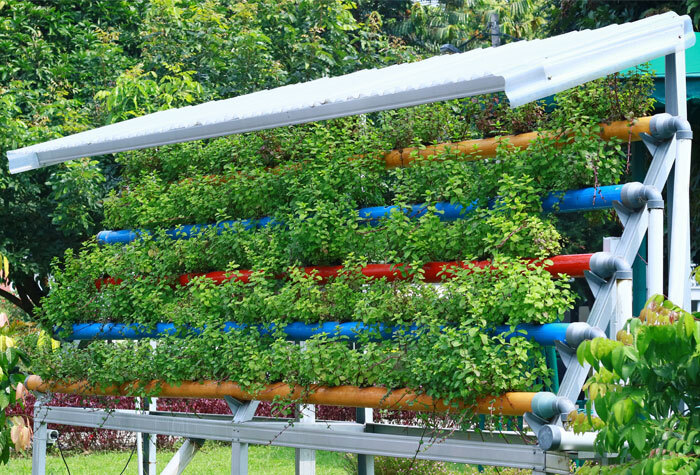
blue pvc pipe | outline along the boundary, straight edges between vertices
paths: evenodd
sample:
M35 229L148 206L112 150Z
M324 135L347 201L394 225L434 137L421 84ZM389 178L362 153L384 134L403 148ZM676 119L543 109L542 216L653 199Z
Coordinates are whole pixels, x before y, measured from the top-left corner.
M549 193L542 201L543 212L578 212L612 208L613 201L620 200L622 185L613 185L596 188L591 187L579 190ZM223 221L216 224L205 224L183 225L165 232L171 239L188 239L211 228L216 228L219 234L239 224L246 230L280 225L282 223L269 217L265 217L260 219L236 220ZM409 217L414 219L423 216L429 208L427 204L416 204L407 209L403 209L397 206L383 206L363 208L358 210L359 217L366 224L373 226L379 224L381 219L388 217L393 210L404 211ZM128 230L110 231L106 230L98 232L97 241L104 244L128 243L137 239L139 235L151 235L150 230ZM463 218L476 206L476 202L465 208L461 205L441 202L434 206L441 221L448 222Z
M548 212L579 212L612 208L613 202L621 200L621 193L623 185L611 185L596 188L592 187L578 190L574 190L563 192L554 192L550 193L543 199L542 203L543 211Z
M71 334L63 336L60 327L53 333L65 341L88 340L149 339L175 335L198 334L201 330L187 326L177 327L171 323L158 323L154 329L138 324L108 323L88 323L84 324L73 324ZM335 338L345 337L350 341L356 341L361 333L374 332L372 340L388 339L400 333L420 334L420 328L416 326L389 326L382 324L367 325L361 322L326 322L319 324L305 324L301 322L295 322L286 325L283 330L288 340L303 341L322 334ZM555 340L566 342L567 323L552 323L543 325L521 324L516 326L513 332L509 326L498 326L494 333L501 334L508 340L515 336L524 336L544 346L553 346ZM275 325L255 325L262 336L275 332ZM228 331L245 329L249 325L227 322L224 326L224 331Z

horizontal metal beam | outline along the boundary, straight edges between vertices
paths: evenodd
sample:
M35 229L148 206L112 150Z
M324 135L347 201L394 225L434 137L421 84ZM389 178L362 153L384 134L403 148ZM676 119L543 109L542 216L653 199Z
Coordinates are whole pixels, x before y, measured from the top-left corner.
M365 432L363 425L351 423L290 424L282 422L255 422L236 423L206 417L190 418L85 408L49 407L44 406L37 414L37 421L96 428L151 433L182 437L309 449L395 457L416 457L421 459L470 464L501 466L568 474L569 460L565 455L546 453L534 445L493 441L469 440L451 436L432 444L428 443L428 438L414 432L406 434L377 432L377 425L371 425L373 432Z

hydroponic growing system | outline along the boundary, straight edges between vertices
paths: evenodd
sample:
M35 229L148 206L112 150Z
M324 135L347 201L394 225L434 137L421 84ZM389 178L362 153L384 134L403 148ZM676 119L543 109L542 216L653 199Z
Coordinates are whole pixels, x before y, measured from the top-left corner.
M140 469L155 474L155 447L152 434L179 436L187 440L161 473L181 473L205 439L232 443L232 474L247 473L247 445L268 444L297 448L297 473L314 472L314 449L359 453L359 473L373 473L373 456L414 457L463 463L527 468L539 473L569 473L570 459L592 452L595 434L577 435L564 429L562 421L572 411L589 372L588 364L580 365L575 356L576 347L584 340L607 335L610 339L632 314L632 264L644 238L648 235L647 294L664 293L664 234L662 190L671 178L667 193L668 217L668 298L689 308L689 188L691 132L686 116L684 50L695 43L690 18L669 13L631 23L462 53L263 91L225 100L161 112L8 152L11 172L16 173L79 158L353 115L502 91L513 108L661 56L666 56L666 113L637 121L632 127L623 122L603 126L602 136L642 141L654 158L643 182L559 192L543 197L543 209L548 212L576 212L614 207L625 229L613 251L554 257L548 271L586 278L596 299L586 323L559 323L485 329L490 333L521 334L542 344L556 347L567 368L557 394L542 392L509 393L478 401L475 412L523 416L530 432L524 437L514 432L482 433L444 430L442 441L421 446L423 435L419 428L373 423L371 409L381 408L420 411L449 411L451 406L405 387L387 394L386 388L320 387L302 397L305 403L357 407L357 422L315 422L312 405L305 408L301 420L290 427L287 421L254 418L258 402L292 394L302 398L301 389L278 383L252 395L233 382L184 382L180 385L161 385L159 397L226 398L233 416L158 413L154 405L141 411L54 407L45 404L50 393L98 394L79 385L28 377L27 387L39 393L35 414L33 474L45 474L47 424L53 423L145 433ZM196 330L164 322L152 329L123 323L75 324L65 340L156 338ZM420 333L420 328L369 327L361 322L296 323L282 329L289 340L303 341L321 333L350 339L365 331L376 330L377 338L391 338L396 331ZM430 154L447 145L464 154L494 155L497 140L487 139L412 150L395 151L385 155L387 167L404 166L418 154ZM366 276L392 280L410 277L403 264L374 264L361 269ZM97 239L105 245L117 245L137 239L148 230L101 231ZM187 239L211 226L223 231L234 222L181 226L168 232L171 239ZM438 275L467 264L457 261L428 263L423 269L427 282L439 282ZM370 226L391 212L391 207L360 208L357 218ZM470 208L444 203L437 206L443 220L462 219ZM238 222L248 229L283 225L270 218ZM323 280L342 271L337 266L304 268L306 273L317 272ZM513 146L527 148L535 134L508 137ZM234 276L216 272L207 275L213 280L247 279L246 270ZM99 394L124 395L126 386L100 389ZM415 218L425 212L425 205L400 210ZM96 282L97 286L119 284L110 278ZM259 324L262 335L275 329ZM179 280L185 286L192 275L182 275ZM229 321L226 331L243 325Z

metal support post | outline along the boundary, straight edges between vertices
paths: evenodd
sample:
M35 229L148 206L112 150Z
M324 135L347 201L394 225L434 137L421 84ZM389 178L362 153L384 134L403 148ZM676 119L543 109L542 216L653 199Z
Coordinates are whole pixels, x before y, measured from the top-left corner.
M646 278L647 298L655 294L663 294L663 280L664 276L663 249L664 234L663 223L663 206L654 208L650 207L649 212L649 223L647 244L648 246L648 265Z
M623 328L627 321L633 318L632 307L633 300L632 285L632 279L630 275L629 278L620 278L616 279L616 317L614 322L611 322L611 330L610 339L617 339L617 333Z
M669 221L669 299L686 310L690 310L690 243L689 208L689 181L691 162L690 152L691 146L691 139L678 139L677 144L677 151L673 174L673 185L668 188L670 216ZM682 50L666 56L665 61L666 71L665 86L666 112L682 119L687 119L685 52Z
M315 475L315 451L310 449L296 448L295 451L295 471L296 475ZM315 405L299 405L299 419L298 423L303 426L315 424Z
M315 451L302 448L295 448L295 471L296 475L315 475ZM298 405L299 419L298 423L305 425L312 425L316 422L314 405ZM303 351L306 344L305 340L298 343L301 347L301 351Z
M645 238L632 265L633 271L633 315L639 315L647 299L647 279L648 271L647 267L648 257L647 252L648 246L647 239ZM646 161L647 151L643 143L639 142L632 142L630 162L631 180L637 182L642 182L646 174ZM661 273L661 280L663 286L663 273ZM662 255L663 253L663 242L662 244Z
M156 435L152 434L140 432L136 434L137 439L138 471L139 475L157 475L156 454ZM157 398L136 398L136 402L137 408L144 408L143 413L148 413L156 410Z
M248 452L249 444L240 441L240 432L236 430L232 442L231 475L247 475L248 471ZM240 424L252 420L260 402L255 400L243 402L237 400L229 396L225 396L226 401L233 414L233 424Z
M374 475L374 456L365 454L358 454L358 475ZM373 410L370 408L356 408L356 422L363 424L371 423L373 420Z
M43 406L50 400L50 394L42 393L37 395L36 401L34 407L34 415L32 455L32 475L45 475L46 471L46 455L48 435L47 423L44 418L45 414L42 410Z
M137 457L138 461L138 475L157 475L156 445L157 439L157 435L140 432L136 434L136 440L138 451ZM149 413L157 410L157 398L136 398L136 407L144 409L144 413ZM151 348L155 349L157 342L151 339L150 344Z
M161 473L161 475L181 475L199 449L203 446L204 440L198 439L187 438L177 452L173 456L167 465Z
M247 475L248 471L248 443L233 442L232 445L231 470L231 475Z

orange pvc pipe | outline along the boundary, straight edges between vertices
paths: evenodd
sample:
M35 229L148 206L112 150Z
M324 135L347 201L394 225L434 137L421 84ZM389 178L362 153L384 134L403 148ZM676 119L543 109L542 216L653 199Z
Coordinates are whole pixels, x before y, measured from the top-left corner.
M450 405L441 399L436 400L430 397L405 388L389 391L382 387L373 387L339 386L335 387L315 386L306 394L301 386L291 386L284 383L269 384L257 393L245 392L237 383L212 381L185 381L176 386L156 381L152 381L142 387L136 382L99 388L90 385L85 381L67 384L56 382L44 382L39 376L33 375L28 377L25 383L27 388L35 391L87 395L107 395L111 396L141 394L156 394L160 397L173 398L222 398L227 395L240 400L249 400L272 401L278 398L300 400L309 404L425 412L455 412L466 407L462 404ZM481 398L472 409L477 413L519 416L532 410L531 405L535 392L509 392L499 396Z
M459 154L464 155L463 159L469 161L495 156L500 143L508 142L513 147L521 149L529 147L532 142L540 136L537 131L523 134L502 136L484 139L477 139L451 143L444 143L422 148L406 148L388 152L384 156L387 168L392 168L406 166L419 157L427 157L436 155L446 150L452 150ZM600 136L605 139L618 138L625 141L629 140L636 141L641 140L640 133L649 133L649 124L652 117L644 117L635 120L634 124L630 125L628 121L618 121L607 124L601 124L601 131Z

